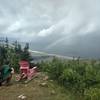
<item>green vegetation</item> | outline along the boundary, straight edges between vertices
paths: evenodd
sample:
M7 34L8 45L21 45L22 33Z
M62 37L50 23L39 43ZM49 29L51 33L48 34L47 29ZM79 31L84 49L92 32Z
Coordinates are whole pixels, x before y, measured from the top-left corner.
M73 59L74 60L69 60L65 61L60 59L55 58L50 62L43 62L40 64L40 68L42 71L47 72L51 79L55 80L58 84L64 87L68 90L74 92L72 93L78 94L78 95L83 97L84 99L85 100L100 100L100 61L93 60L89 61L81 60L78 58L77 60Z
M2 42L0 44L0 67L4 64L5 64L6 61L9 61L11 67L14 67L16 73L17 72L18 74L19 70L19 61L21 60L25 60L30 61L31 60L31 56L28 50L29 50L29 45L27 42L24 48L22 48L20 44L16 41L12 44L14 45L9 44L9 40L7 38Z

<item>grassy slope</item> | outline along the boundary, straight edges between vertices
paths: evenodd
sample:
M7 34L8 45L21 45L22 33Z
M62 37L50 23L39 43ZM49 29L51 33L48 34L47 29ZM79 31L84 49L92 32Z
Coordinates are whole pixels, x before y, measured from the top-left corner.
M39 85L40 83L45 82L45 81L44 81L39 77L32 80L32 81L27 84L18 83L17 81L17 83L13 80L12 84L13 82L13 84L9 86L4 86L0 87L0 100L19 100L18 97L19 95L23 94L28 97L27 98L26 100L78 100L77 98L67 91L66 91L62 88L55 84L54 82L47 81L46 80L48 86L43 87ZM51 94L51 91L55 91L55 94ZM78 99L80 100L80 98Z

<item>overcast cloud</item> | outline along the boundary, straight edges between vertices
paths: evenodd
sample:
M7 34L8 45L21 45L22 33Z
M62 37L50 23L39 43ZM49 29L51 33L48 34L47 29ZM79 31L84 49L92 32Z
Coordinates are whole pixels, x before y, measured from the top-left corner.
M0 36L6 36L14 38L16 37L17 38L21 41L27 41L31 42L31 48L36 50L40 50L52 53L54 53L71 56L79 56L79 55L83 57L100 57L100 44L99 46L100 40L100 0L0 0Z

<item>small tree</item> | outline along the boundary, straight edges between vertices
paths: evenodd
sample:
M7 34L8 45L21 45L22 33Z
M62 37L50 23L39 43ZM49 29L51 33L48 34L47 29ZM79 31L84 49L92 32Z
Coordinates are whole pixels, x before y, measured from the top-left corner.
M29 43L26 43L24 48L25 49L23 50L28 52L29 48Z
M5 42L6 43L6 47L9 48L9 42L7 36Z
M1 47L0 45L0 60L1 64L3 64L7 57L7 50L3 44Z
M22 53L21 54L21 60L25 60L30 61L32 57L31 56L29 52L29 43L26 43L25 47L24 48Z

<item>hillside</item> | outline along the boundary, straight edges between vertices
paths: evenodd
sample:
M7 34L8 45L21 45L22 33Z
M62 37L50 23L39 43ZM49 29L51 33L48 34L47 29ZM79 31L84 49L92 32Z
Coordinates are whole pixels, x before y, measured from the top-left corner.
M44 82L43 77L43 75L39 75L38 77L33 79L32 81L27 84L25 84L19 83L15 81L15 74L12 81L12 84L9 86L4 87L6 86L4 86L0 87L0 100L23 100L18 97L21 95L23 95L27 98L24 100L74 100L72 94L67 91L66 91L62 88L56 84L55 83L54 81L46 80ZM42 86L40 84L42 83L46 83L46 85Z

